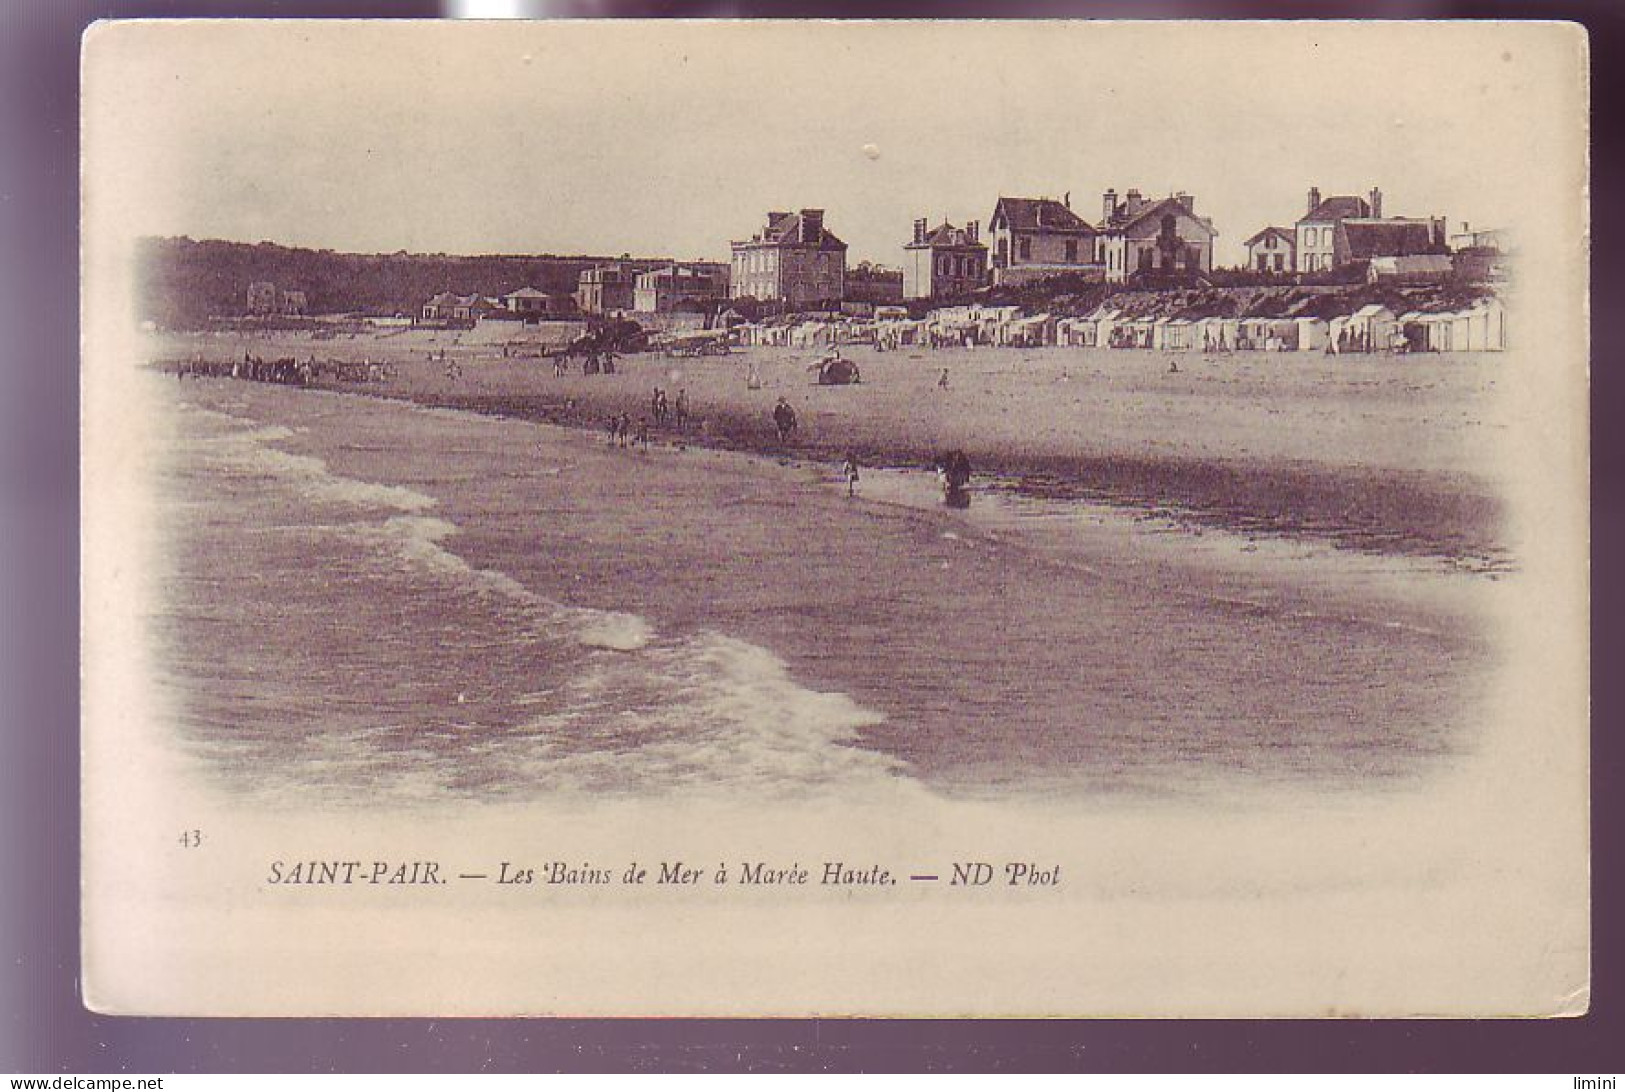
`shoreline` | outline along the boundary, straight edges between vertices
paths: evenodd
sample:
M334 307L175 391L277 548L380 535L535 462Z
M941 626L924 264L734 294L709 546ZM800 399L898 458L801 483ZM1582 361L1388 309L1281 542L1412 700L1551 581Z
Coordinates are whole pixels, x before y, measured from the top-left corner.
M1508 561L1499 533L1504 511L1501 501L1482 480L1450 473L1281 463L1264 460L1220 460L1116 454L1045 455L1002 452L973 445L965 448L975 470L977 485L1043 499L1089 501L1242 534L1268 534L1328 541L1340 547L1381 554L1434 557L1498 568ZM711 413L705 430L650 429L650 443L728 451L764 458L838 466L850 450L865 468L930 470L938 450L908 443L883 444L860 429L821 430L824 434L780 446L769 423L725 409ZM317 383L314 388L549 425L602 436L604 419L612 413L632 413L642 407L625 397L556 398L452 392L383 392L354 383Z
M698 364L643 353L622 358L617 374L591 377L543 375L540 361L494 360L451 347L466 370L458 380L443 377L440 365L405 355L379 357L397 373L379 383L320 379L313 388L540 423L603 436L608 416L626 413L635 424L649 414L648 393L656 385L693 388L694 420L686 430L650 425L651 443L704 448L838 467L850 451L863 467L920 470L948 449L965 450L974 468L976 487L1054 501L1083 500L1233 533L1307 539L1379 555L1434 557L1475 568L1502 569L1513 563L1504 536L1505 505L1489 477L1450 465L1413 466L1377 465L1366 450L1319 460L1315 437L1287 442L1285 451L1235 450L1255 425L1245 417L1217 424L1218 440L1200 442L1210 398L1216 414L1276 414L1253 406L1260 397L1213 387L1148 394L1164 398L1169 432L1128 420L1160 359L1109 361L1114 370L1079 376L1069 386L1043 389L1044 373L1012 382L1010 365L1033 366L1003 350L978 372L975 359L945 350L924 362L858 351L866 381L858 386L819 388L806 383L799 354L737 354ZM788 444L780 446L767 409L780 394L796 401L802 427ZM1129 407L1100 411L1100 431L1085 433L1077 419L1094 426L1093 404L1065 419L1058 411L1063 391L1075 405L1085 398L1125 401ZM1324 405L1297 395L1318 414L1362 411L1365 392L1328 394ZM952 405L929 388L941 366L953 367L964 379ZM744 360L763 366L762 387L742 391ZM1017 422L998 418L1013 407L994 405L1013 386ZM299 346L262 346L268 352L299 354ZM181 362L174 356L151 360L159 369ZM1299 403L1290 412L1312 417Z

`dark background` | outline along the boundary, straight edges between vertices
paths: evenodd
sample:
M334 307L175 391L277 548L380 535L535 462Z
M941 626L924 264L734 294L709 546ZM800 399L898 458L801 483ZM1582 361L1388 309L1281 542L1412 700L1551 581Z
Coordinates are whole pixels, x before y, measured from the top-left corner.
M86 2L0 0L0 328L7 330L0 362L0 1020L0 1072L34 1073L755 1070L1268 1072L1389 1071L1616 1073L1622 1068L1620 842L1622 694L1620 573L1625 487L1619 430L1607 426L1625 407L1614 347L1601 338L1621 293L1620 116L1625 107L1625 15L1609 2L1520 3L1419 0L1094 3L757 0L553 0L547 11L567 15L906 17L1506 18L1575 20L1589 26L1593 55L1593 301L1593 638L1594 990L1591 1016L1552 1021L813 1021L208 1020L104 1018L85 1012L78 997L78 437L77 413L78 38L85 25L97 18L212 16L438 16L434 4L257 0Z

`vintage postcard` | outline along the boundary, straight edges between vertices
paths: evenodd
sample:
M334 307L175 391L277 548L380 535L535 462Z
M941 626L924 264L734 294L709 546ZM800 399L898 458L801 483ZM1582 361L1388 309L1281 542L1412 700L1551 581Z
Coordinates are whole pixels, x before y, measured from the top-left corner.
M98 24L83 40L83 984L90 1008L118 1014L1183 1017L1566 1016L1589 1006L1587 434L1587 38L1575 25L1530 23L424 23L179 21Z

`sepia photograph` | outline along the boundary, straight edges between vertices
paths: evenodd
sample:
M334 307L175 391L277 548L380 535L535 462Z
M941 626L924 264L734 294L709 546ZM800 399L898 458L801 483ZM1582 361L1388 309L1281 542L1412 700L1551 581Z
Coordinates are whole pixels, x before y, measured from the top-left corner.
M97 23L83 39L82 678L84 1000L98 1013L225 1016L1566 1017L1589 1008L1587 42L1563 23L672 22L393 23L199 20Z

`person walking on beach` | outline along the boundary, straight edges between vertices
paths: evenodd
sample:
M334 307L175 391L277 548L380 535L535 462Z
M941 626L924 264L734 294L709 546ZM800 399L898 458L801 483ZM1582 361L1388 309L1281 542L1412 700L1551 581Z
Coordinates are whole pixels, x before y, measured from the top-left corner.
M642 450L646 452L649 446L649 430L648 419L640 416L639 420L635 440Z
M843 474L848 486L848 498L855 496L856 485L859 480L859 466L855 453L848 451L843 468Z
M772 416L776 427L779 442L782 446L796 430L797 424L795 412L784 397L780 396L774 408Z
M943 368L941 372L940 376L937 382L937 388L945 390L949 388L949 373L947 368Z
M676 427L680 430L684 429L688 419L689 407L685 389L680 387L675 399L674 418Z
M608 442L612 447L617 445L620 429L620 419L618 415L611 413L608 418L606 427Z

